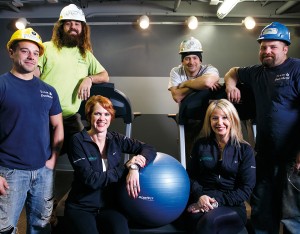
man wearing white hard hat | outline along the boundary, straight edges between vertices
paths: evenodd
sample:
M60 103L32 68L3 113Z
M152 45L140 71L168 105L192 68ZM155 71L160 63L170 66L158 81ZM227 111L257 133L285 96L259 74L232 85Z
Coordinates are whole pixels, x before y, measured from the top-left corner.
M68 148L69 138L75 133L79 132L84 128L78 111L82 100L89 99L91 85L109 81L108 73L105 69L99 62L92 52L92 45L90 39L90 28L86 23L85 15L81 8L74 4L70 4L61 10L59 18L54 27L51 41L45 42L45 53L39 60L39 69L37 73L43 81L51 85L57 90L62 108L63 114L65 137L65 141L63 149L63 153L67 152Z
M12 36L6 46L13 64L10 71L0 76L0 197L0 233L5 234L18 233L17 226L20 215L24 206L26 207L27 227L27 233L46 234L50 234L51 230L50 221L53 205L54 168L63 142L63 129L62 112L58 96L54 88L34 76L34 71L37 66L39 56L43 55L44 51L44 46L38 33L31 28L17 30ZM49 125L53 131L51 135Z
M175 102L179 103L189 94L196 90L211 89L213 90L219 88L219 73L217 69L211 65L202 65L202 55L203 51L200 41L193 37L188 39L181 42L180 47L179 53L181 56L181 65L175 67L171 70L169 79L168 90L171 91L172 96Z
M92 45L90 39L90 28L86 23L85 15L81 8L73 4L69 4L61 10L58 21L54 24L52 40L44 43L45 49L45 54L39 58L39 69L37 69L35 74L41 78L41 79L55 88L59 96L62 109L65 139L61 154L67 153L71 136L76 133L82 131L84 127L82 123L80 114L77 113L79 109L82 100L87 100L90 95L91 84L95 84L109 81L108 73L98 60L92 53ZM54 226L58 223L54 211L51 222Z
M206 65L202 64L202 56L203 50L200 41L193 37L187 39L182 41L179 47L179 53L181 56L181 64L178 66L171 69L170 76L168 85L168 89L171 93L172 97L175 102L180 104L183 99L190 94L196 91L203 90L207 89L216 90L220 88L219 79L220 79L218 70L211 65ZM201 129L202 124L198 122L193 122L189 121L191 122L185 126L186 150L186 154L188 158L194 139L199 133Z

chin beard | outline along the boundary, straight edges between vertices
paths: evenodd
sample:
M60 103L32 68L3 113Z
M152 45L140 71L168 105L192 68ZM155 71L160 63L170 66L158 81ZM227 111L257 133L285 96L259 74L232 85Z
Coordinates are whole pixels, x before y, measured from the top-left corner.
M273 67L274 65L274 59L269 60L271 59L264 60L266 59L262 59L262 65L266 67Z
M62 37L62 45L68 47L75 47L79 45L80 37L78 36L68 35L70 34L64 33Z

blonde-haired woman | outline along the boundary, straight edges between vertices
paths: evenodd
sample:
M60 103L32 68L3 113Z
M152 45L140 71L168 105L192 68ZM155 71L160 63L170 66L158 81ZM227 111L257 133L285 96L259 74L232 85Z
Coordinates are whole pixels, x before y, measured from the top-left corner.
M253 149L243 138L239 116L234 106L224 98L210 103L206 112L202 130L199 138L194 144L187 170L189 174L191 183L190 205L187 210L187 214L190 233L237 233L243 229L247 221L246 210L244 202L249 199L250 195L255 184L255 161Z

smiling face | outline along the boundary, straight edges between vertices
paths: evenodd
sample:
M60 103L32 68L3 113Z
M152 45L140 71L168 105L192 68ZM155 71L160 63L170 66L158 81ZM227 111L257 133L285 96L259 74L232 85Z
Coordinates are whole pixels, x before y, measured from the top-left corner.
M10 58L12 59L13 63L13 71L19 74L23 74L23 75L32 73L36 68L38 63L39 53L39 48L36 43L24 40L25 41L19 41L14 48L9 48Z
M67 46L68 47L74 47L78 45L82 39L82 22L73 20L65 20L63 24L63 36L62 34L63 45Z
M219 139L221 138L226 140L227 141L229 140L230 136L231 123L230 123L229 119L225 113L219 108L215 108L212 113L210 119L210 124L212 129L216 136L218 140Z
M90 120L91 125L91 129L94 133L98 134L99 133L105 133L106 135L107 130L110 125L112 117L111 114L98 103L97 102L94 106L93 111L91 115L91 122Z
M81 34L82 30L82 23L80 21L68 20L64 22L64 32L69 33L67 34L77 36Z
M186 72L188 76L195 76L197 75L199 71L201 66L201 62L200 58L196 55L187 55L189 56L185 56L182 61L182 65L184 66L185 72Z
M262 41L260 45L259 56L261 63L266 67L273 67L277 66L281 64L285 61L287 57L288 47L284 42L279 41L265 40L266 41Z

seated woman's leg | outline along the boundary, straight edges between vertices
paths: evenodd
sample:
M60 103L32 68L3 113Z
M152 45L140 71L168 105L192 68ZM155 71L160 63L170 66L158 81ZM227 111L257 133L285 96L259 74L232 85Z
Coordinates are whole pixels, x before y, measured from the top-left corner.
M96 218L96 214L94 213L73 209L65 209L65 215L64 213L66 224L65 222L66 228L66 234L99 234L99 232L97 228Z
M196 227L196 233L199 234L209 233L214 234L214 233L223 234L232 234L240 232L244 227L246 222L234 209L235 208L225 207L218 207L218 208L210 211L204 214L199 220Z
M129 234L128 221L126 217L121 213L115 210L109 209L105 209L100 211L98 218L99 230L100 228L100 233L107 234Z

